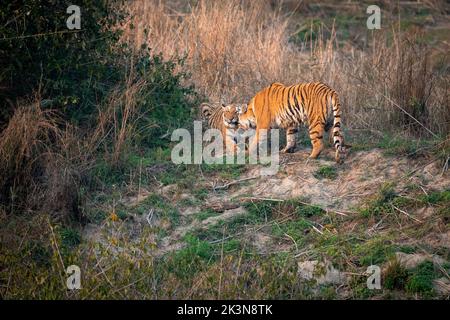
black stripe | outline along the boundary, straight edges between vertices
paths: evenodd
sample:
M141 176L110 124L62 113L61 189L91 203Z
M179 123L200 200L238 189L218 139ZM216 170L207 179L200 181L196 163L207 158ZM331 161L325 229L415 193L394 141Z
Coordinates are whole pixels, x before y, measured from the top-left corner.
M292 90L292 86L291 88L289 88L287 100L287 107L289 111L289 113L293 119L291 120L295 120L296 116L295 110L294 109L296 108L293 108L290 101L291 96L290 95Z
M294 88L294 100L295 106L297 110L297 112L300 116L301 113L303 113L301 109L301 106L298 100L299 96L297 92L297 95Z

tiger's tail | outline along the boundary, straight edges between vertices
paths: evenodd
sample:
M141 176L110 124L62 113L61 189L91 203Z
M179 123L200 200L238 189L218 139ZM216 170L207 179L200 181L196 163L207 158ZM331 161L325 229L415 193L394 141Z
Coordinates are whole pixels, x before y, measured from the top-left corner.
M335 157L337 162L341 162L345 156L346 152L345 148L344 139L341 128L341 108L338 95L333 91L330 97L330 103L333 113L333 119L334 117L333 124L332 131L331 131L333 139L333 144L336 151L336 155Z

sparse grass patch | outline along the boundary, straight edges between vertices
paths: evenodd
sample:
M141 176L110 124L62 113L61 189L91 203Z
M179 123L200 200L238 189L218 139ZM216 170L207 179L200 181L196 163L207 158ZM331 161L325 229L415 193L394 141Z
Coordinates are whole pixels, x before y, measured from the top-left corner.
M415 246L407 245L401 245L403 246L399 246L398 249L399 251L407 254L411 254L415 253L417 249L416 248Z
M246 171L247 167L243 164L226 164L224 159L224 164L202 164L200 168L204 171L203 172L211 174L212 173L217 174L220 178L225 179L230 179L230 180L239 178L239 177L242 173Z
M334 180L332 179L336 179L337 175L337 170L335 166L322 166L314 173L314 177L315 177L318 179L322 179L324 178Z
M377 216L377 217L388 214L392 213L394 210L392 206L392 201L398 197L394 189L392 184L387 183L383 185L378 193L375 197L370 200L367 204L360 208L360 212L362 216L368 218L368 217Z
M395 246L393 246L390 240L383 238L374 238L370 239L356 247L354 252L357 255L359 264L363 266L376 265L380 265L389 259L394 255L395 251Z
M218 214L217 212L211 209L206 209L199 212L200 213L195 214L195 218L200 221L202 221L210 217L215 216Z
M165 259L165 266L169 273L173 273L180 279L189 279L194 275L206 267L213 257L214 253L214 249L212 245L205 241L200 240L197 238L189 235L184 238L188 245L180 250L169 255Z
M294 220L279 224L274 224L272 227L272 234L278 237L284 238L287 234L296 242L298 246L302 243L298 243L305 237L305 232L311 228L312 224L311 222L303 218L298 219L300 220Z
M160 195L153 193L148 196L144 201L142 201L138 207L133 209L138 213L141 214L147 213L151 208L155 209L160 217L168 219L170 222L172 227L177 226L180 222L181 217L179 212L177 208L173 206L170 202Z
M420 200L426 203L436 205L441 204L446 205L450 205L450 190L446 190L442 191L435 191L427 195L421 195Z
M428 140L423 140L417 139L412 136L408 137L399 135L391 136L393 135L385 135L378 143L377 147L383 149L383 154L387 156L406 156L416 158L425 154L427 149L428 149L432 146L433 142Z

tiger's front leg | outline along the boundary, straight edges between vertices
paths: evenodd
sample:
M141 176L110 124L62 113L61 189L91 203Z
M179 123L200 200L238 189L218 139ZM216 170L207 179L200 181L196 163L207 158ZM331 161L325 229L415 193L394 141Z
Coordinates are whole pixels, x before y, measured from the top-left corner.
M286 146L280 151L283 153L292 153L295 151L296 145L296 134L298 131L298 129L294 127L295 128L291 127L286 129Z
M234 130L230 129L226 129L223 134L225 135L224 140L225 153L229 155L233 155L237 154L238 150L237 141L237 132Z

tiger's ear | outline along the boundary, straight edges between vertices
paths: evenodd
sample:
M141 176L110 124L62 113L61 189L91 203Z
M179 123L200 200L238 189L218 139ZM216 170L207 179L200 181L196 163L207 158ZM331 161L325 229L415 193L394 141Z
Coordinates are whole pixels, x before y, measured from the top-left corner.
M211 105L207 103L202 103L200 106L202 115L203 117L208 118L211 114Z
M223 103L221 103L221 107L224 108L226 108L226 105Z
M243 104L239 106L239 113L242 114L247 112L247 104Z

